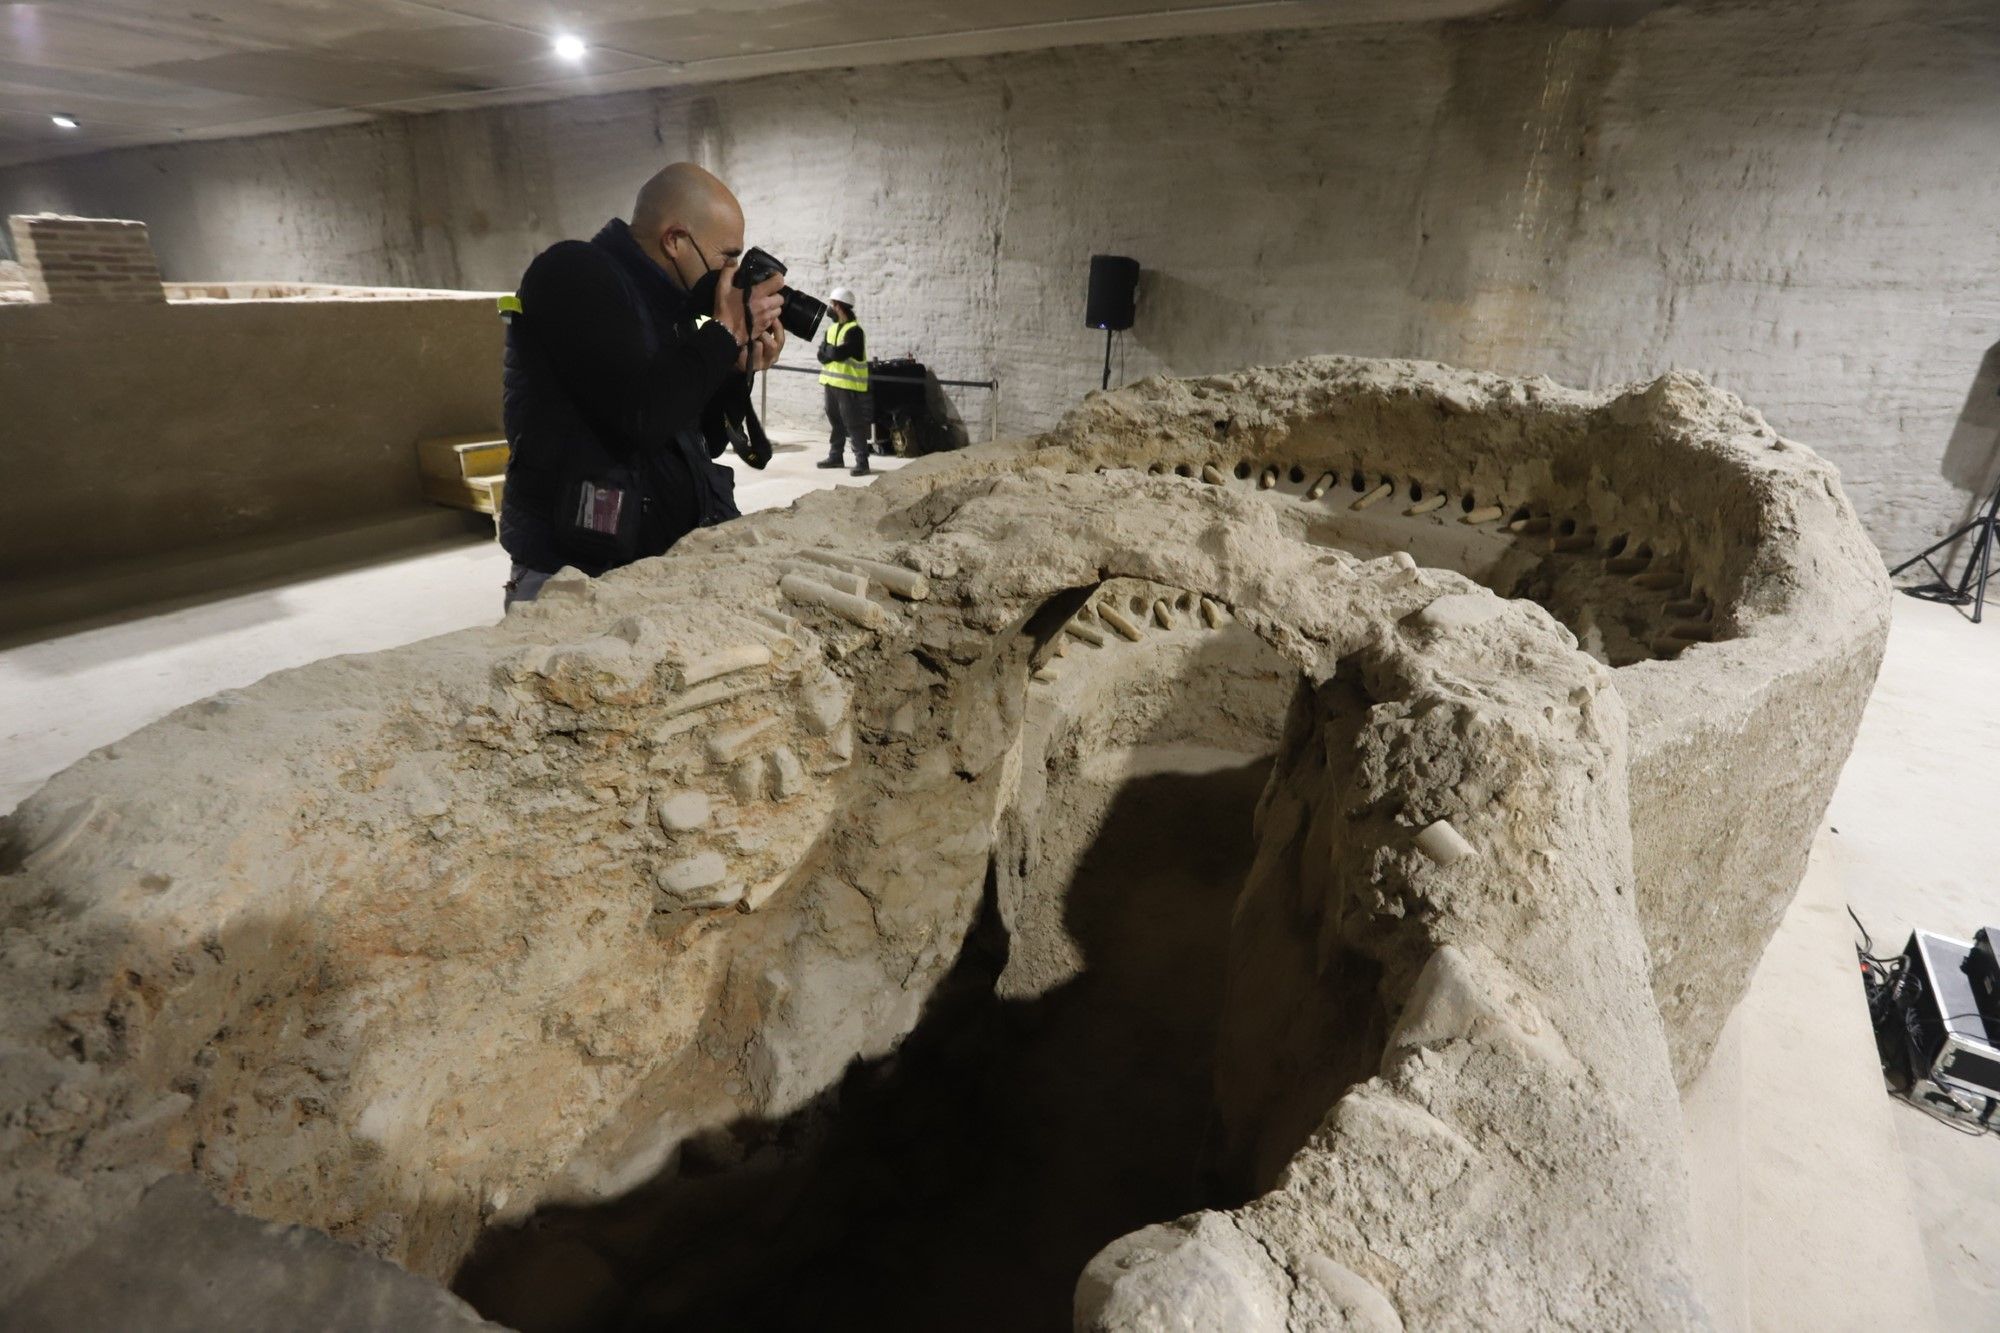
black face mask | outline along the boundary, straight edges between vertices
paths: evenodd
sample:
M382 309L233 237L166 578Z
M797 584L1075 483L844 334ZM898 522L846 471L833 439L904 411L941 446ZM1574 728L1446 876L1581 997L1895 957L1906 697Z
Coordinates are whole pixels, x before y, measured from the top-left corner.
M688 298L694 310L705 313L714 309L715 296L720 277L720 270L708 269L688 290Z

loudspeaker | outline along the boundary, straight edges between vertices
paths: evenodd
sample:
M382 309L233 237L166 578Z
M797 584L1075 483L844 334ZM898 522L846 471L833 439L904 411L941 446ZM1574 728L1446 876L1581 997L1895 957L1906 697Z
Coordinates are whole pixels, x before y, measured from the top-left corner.
M1090 265L1085 322L1087 327L1109 330L1129 330L1134 322L1136 290L1140 269L1138 261L1122 256L1092 255Z

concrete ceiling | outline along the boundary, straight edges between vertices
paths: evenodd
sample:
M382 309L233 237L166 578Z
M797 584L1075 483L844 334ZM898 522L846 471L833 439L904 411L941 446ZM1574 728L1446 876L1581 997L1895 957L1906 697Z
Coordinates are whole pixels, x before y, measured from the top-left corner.
M1019 0L1002 7L985 0L602 0L588 5L554 0L62 0L58 3L0 3L0 164L148 143L262 133L503 102L530 101L800 70L1122 40L1371 22L1477 17L1522 7L1520 0ZM551 39L567 31L590 45L580 62L555 55ZM55 113L74 117L80 128L62 129L50 120Z

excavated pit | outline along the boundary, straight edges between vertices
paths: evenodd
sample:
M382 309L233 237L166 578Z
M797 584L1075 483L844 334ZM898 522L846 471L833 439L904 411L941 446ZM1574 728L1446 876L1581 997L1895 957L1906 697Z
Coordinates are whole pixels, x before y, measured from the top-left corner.
M669 1170L609 1207L552 1209L486 1235L452 1284L485 1317L527 1333L734 1328L1017 1330L1066 1326L1077 1274L1111 1240L1159 1218L1240 1205L1269 1183L1221 1161L1215 1090L1232 912L1255 851L1253 828L1285 714L1303 687L1295 667L1243 627L1204 627L1195 593L1123 578L1091 591L1094 601L1149 620L1158 601L1186 616L1126 653L1095 655L1099 668L1067 690L1044 678L1031 691L1025 735L1047 784L1038 806L1020 805L976 916L916 1026L891 1056L852 1063L835 1087L789 1118L737 1120L683 1146ZM1028 619L1060 626L1077 610L1075 593ZM1298 1148L1311 1126L1289 1130Z

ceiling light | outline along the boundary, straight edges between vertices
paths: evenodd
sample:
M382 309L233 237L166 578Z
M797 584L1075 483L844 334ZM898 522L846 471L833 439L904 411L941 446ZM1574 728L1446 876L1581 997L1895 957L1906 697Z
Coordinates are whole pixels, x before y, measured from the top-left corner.
M556 55L564 60L575 61L582 59L588 48L582 38L574 34L565 33L555 36L553 43L553 48Z
M68 129L79 129L79 122L72 116L65 114L56 114L51 116L52 123L59 128Z

